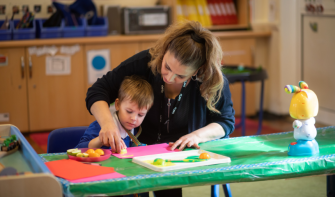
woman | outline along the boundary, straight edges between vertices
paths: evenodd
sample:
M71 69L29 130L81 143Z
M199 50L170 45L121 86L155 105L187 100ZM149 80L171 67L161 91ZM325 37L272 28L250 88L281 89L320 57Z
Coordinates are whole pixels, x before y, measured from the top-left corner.
M116 99L120 85L125 76L140 75L151 84L154 92L154 103L143 121L141 126L143 131L139 137L139 141L146 144L162 143L168 142L172 150L178 147L182 151L186 146L199 148L199 143L228 136L234 129L234 110L232 106L231 95L228 84L221 71L222 51L218 41L211 32L203 28L198 22L192 21L170 26L162 39L158 40L155 47L141 52L123 62L119 66L102 77L88 90L86 100L87 108L96 119L101 127L99 135L100 141L107 146L111 146L112 151L120 152L125 146L109 110L109 104ZM155 191L155 196L182 196L181 188L162 191ZM128 109L129 114L134 113Z
M109 110L109 104L116 99L120 85L125 76L140 75L152 85L154 92L154 104L147 114L142 124L142 133L139 138L142 143L149 144L162 143L166 142L170 144L172 150L178 147L182 151L186 146L199 148L199 143L228 136L234 129L234 110L232 106L231 95L228 84L221 71L222 51L218 41L211 32L204 28L197 22L190 21L189 22L173 25L168 28L164 36L157 42L155 47L141 52L123 62L119 66L102 77L88 90L86 101L88 110L94 115L101 127L99 138L103 144L118 152L125 146L120 136Z

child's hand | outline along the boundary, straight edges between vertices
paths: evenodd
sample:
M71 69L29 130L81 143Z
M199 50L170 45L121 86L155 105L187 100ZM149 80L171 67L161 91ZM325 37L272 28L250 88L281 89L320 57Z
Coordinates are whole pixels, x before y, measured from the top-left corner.
M189 147L194 147L198 149L200 149L200 147L198 145L200 141L199 137L196 134L192 133L191 133L184 136L183 136L174 143L172 142L169 143L169 145L171 148L171 150L173 150L179 146L179 150L183 150L186 146Z
M120 133L117 127L113 127L115 126L111 124L109 125L102 126L99 135L99 139L101 143L105 146L110 146L113 153L114 152L120 153L122 148L123 149L127 147L126 146L121 138L119 133Z

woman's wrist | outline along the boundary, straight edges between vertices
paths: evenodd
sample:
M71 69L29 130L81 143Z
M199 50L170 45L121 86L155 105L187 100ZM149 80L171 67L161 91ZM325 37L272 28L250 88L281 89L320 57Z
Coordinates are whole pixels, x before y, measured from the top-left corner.
M207 142L208 141L217 139L221 138L225 136L225 132L221 125L217 123L210 123L210 124L193 132L191 132L199 138L199 143Z

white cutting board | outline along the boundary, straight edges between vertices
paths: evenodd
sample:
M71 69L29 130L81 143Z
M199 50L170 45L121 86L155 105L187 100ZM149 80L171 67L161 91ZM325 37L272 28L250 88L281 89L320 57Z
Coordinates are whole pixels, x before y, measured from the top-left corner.
M217 164L223 163L227 163L231 162L231 161L230 157L228 157L210 152L203 150L193 150L189 151L183 151L179 152L167 153L151 155L136 157L133 158L132 161L133 162L145 167L146 167L155 171L161 171L159 172L174 170L188 168L202 166ZM165 159L177 160L181 160L185 159L190 156L198 156L202 153L204 153L204 152L208 153L210 156L212 158L206 161L198 162L184 162L172 163L172 166L160 166L154 165L152 164L154 160L158 158Z

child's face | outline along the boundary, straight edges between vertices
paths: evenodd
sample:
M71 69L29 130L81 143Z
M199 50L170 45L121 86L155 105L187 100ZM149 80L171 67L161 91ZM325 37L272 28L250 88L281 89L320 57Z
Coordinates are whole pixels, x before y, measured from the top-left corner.
M121 102L120 103L119 99L116 99L115 103L115 107L118 112L118 114L119 120L124 127L129 130L130 130L139 126L140 126L146 115L148 110L146 107L142 109L140 109L138 108L138 104L135 102L131 102L130 99L126 99Z

